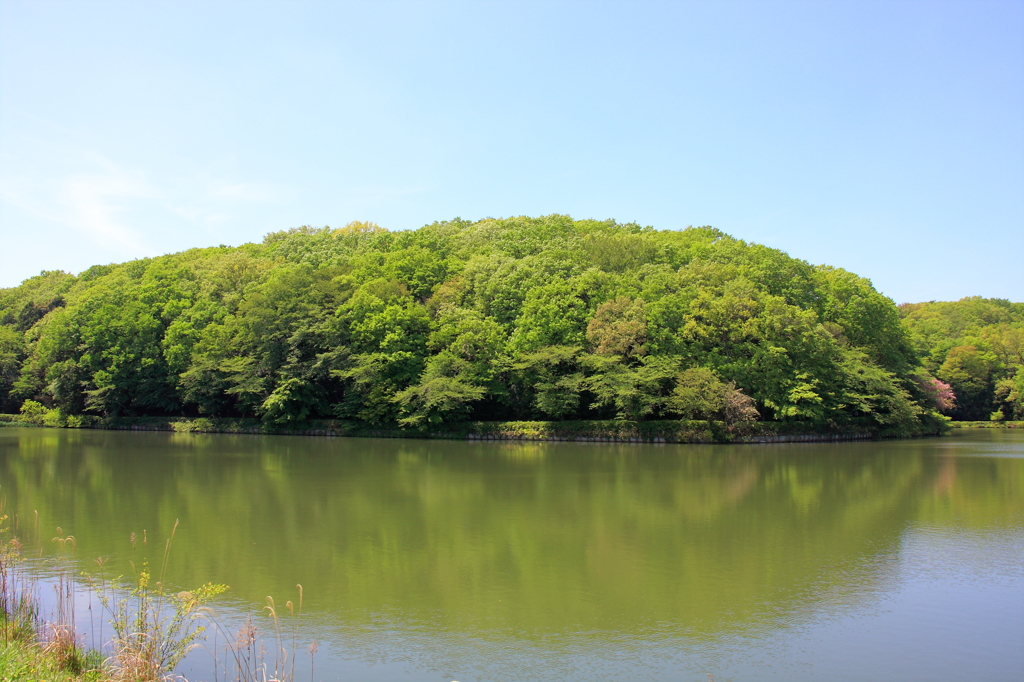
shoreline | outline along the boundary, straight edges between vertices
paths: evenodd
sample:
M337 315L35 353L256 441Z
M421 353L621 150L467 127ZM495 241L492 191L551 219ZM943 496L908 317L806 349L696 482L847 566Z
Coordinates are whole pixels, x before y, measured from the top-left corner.
M1024 429L1024 421L1006 421L1002 422L982 421L961 421L959 422L949 422L949 426L955 429Z
M538 421L460 422L429 429L374 428L341 420L314 420L288 427L269 425L255 419L164 417L121 418L104 420L94 417L76 420L76 423L31 423L20 415L0 415L0 426L36 426L52 428L79 428L107 430L154 431L185 433L213 433L247 435L284 435L317 437L403 438L471 441L594 442L628 444L669 444L837 442L937 436L956 428L1024 428L1024 422L1007 423L963 422L964 427L952 422L910 433L851 426L825 430L812 430L798 423L764 422L748 422L731 425L725 423L693 420L668 420L637 422L611 420L548 422Z

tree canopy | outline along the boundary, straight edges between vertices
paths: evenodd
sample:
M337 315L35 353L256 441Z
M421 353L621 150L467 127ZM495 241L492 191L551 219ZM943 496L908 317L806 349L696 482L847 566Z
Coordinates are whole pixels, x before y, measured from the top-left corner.
M255 416L278 426L324 417L419 428L460 420L657 419L780 420L835 427L850 424L912 430L937 417L936 376L952 383L956 366L974 377L977 362L1001 366L993 346L970 340L936 357L922 335L901 323L899 310L865 279L835 267L811 265L774 249L738 240L710 227L671 230L555 216L437 222L413 231L392 232L370 223L352 223L341 229L303 227L270 234L259 244L201 249L89 269L78 275L48 271L0 294L0 410L15 411L28 399L66 414ZM983 377L990 398L1007 372L994 369Z
M948 383L955 396L955 404L948 410L953 418L967 420L985 420L1024 419L1024 303L1014 303L1006 300L970 297L954 302L934 302L900 305L899 310L914 346L921 357L925 368L941 381Z

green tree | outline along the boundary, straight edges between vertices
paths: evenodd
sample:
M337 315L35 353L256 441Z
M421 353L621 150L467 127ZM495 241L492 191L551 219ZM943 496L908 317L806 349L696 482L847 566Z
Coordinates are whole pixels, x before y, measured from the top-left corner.
M599 305L594 316L588 323L586 337L597 355L617 355L627 358L646 355L647 325L645 304L642 299L631 299L624 295Z
M6 325L0 325L0 412L13 412L15 408L15 402L11 396L11 392L19 375L25 354L23 334L12 326Z
M759 416L753 399L745 394L732 382L723 382L715 371L705 367L691 367L678 374L672 393L667 402L669 411L685 419L698 420L720 420L731 426L737 423L756 420Z
M975 345L956 346L948 351L943 363L936 373L937 377L951 384L957 396L957 406L953 411L954 418L969 419L987 419L990 412L990 397L993 392L992 377L997 362L993 353L979 350Z

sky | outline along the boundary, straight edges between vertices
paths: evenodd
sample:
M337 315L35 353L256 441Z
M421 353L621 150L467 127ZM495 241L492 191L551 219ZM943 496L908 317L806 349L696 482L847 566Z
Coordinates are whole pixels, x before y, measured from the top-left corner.
M260 241L266 233L303 225L339 227L353 220L373 221L391 230L413 229L438 220L556 213L675 229L709 224L743 240L767 244L804 260L841 267L868 278L896 303L982 296L1024 301L1024 2L867 2L642 2L301 2L186 2L0 1L0 287L13 286L43 270L81 271L87 267L206 246Z

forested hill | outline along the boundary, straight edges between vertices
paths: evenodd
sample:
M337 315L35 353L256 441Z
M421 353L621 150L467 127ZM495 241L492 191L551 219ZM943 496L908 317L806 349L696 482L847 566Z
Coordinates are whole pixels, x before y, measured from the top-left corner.
M925 368L893 302L875 291L868 281L839 268L810 265L771 248L734 239L710 227L669 231L557 216L435 223L414 231L390 232L369 223L353 223L341 229L302 228L270 234L259 244L210 248L88 269L78 276L48 271L0 294L0 411L15 412L31 399L65 414L258 416L269 424L286 425L315 417L414 427L461 420L661 419L676 418L801 421L815 427L856 425L910 432L937 421L938 385Z

